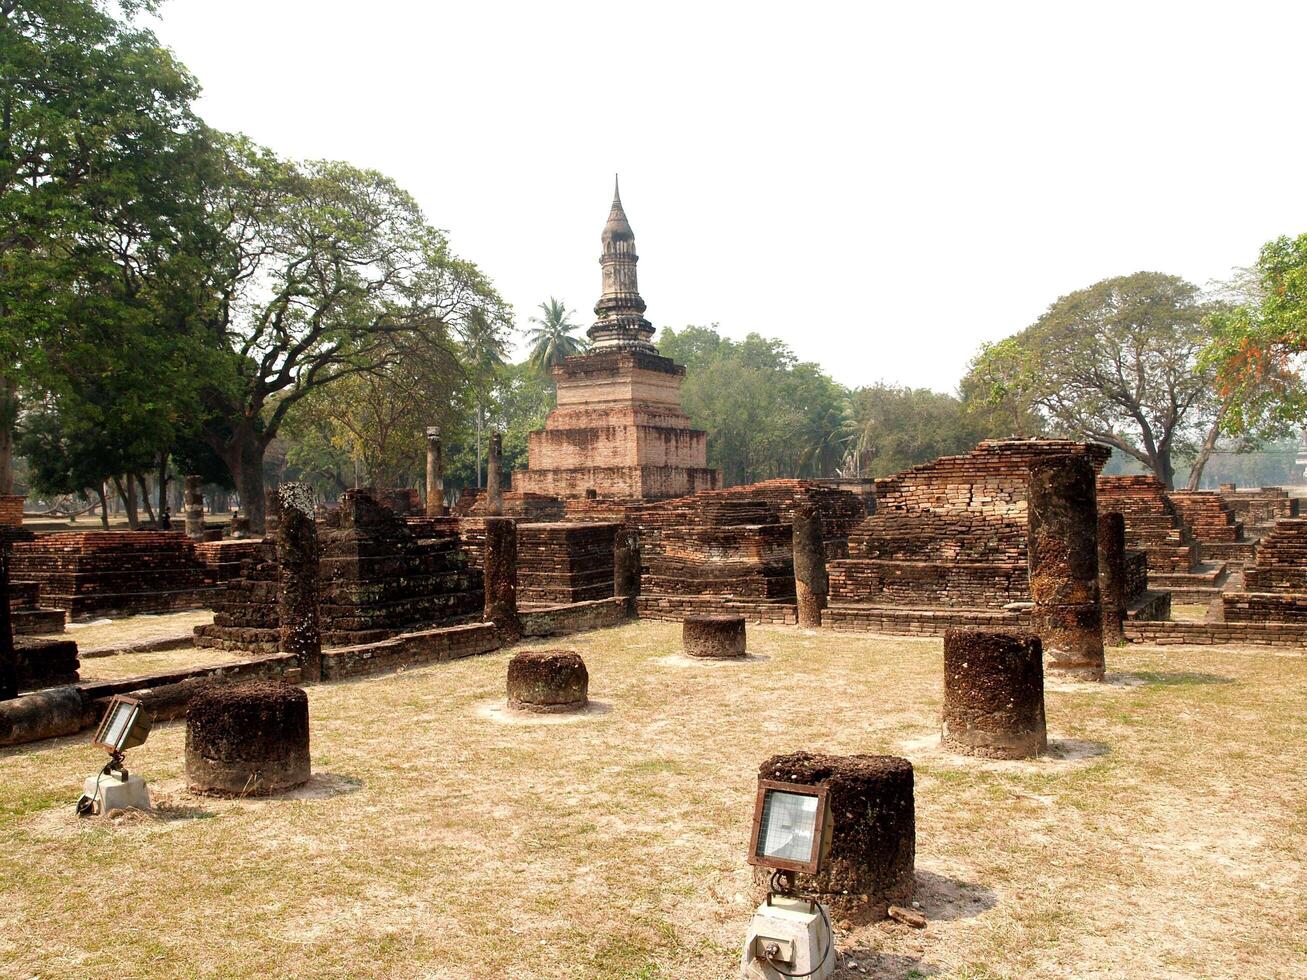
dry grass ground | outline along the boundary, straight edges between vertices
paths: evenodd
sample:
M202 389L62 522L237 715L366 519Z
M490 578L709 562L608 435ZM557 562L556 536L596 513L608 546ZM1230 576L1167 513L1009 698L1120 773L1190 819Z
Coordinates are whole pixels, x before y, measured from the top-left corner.
M182 783L183 726L162 724L128 762L151 781L160 809L154 817L78 823L71 810L82 777L102 761L83 736L0 754L0 970L14 976L731 977L752 905L744 856L757 764L773 753L798 749L907 754L916 765L919 901L931 924L922 932L891 923L840 934L845 976L1060 977L1287 977L1307 975L1303 894L1307 822L1301 761L1307 746L1307 659L1299 654L1212 648L1132 648L1111 654L1112 684L1051 685L1046 702L1056 756L1028 763L977 762L942 754L935 746L941 671L941 642L753 628L748 663L684 663L674 624L642 623L568 639L586 658L599 711L574 720L506 721L493 710L501 698L507 652L375 679L311 688L315 781L282 800L215 801L188 796Z
M133 644L144 643L191 635L195 626L212 623L214 613L210 610L189 610L179 612L96 619L80 623L70 623L64 634L49 634L57 638L68 638L77 641L80 650L94 654L128 647Z

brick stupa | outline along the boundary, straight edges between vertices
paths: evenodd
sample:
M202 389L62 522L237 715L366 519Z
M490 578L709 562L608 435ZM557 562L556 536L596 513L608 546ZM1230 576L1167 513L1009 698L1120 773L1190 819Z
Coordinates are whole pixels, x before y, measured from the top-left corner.
M655 329L644 316L646 305L638 293L634 236L616 189L602 240L603 293L594 309L598 319L588 331L592 347L584 354L568 358L552 370L557 390L557 407L550 413L544 430L529 434L527 470L514 473L513 488L520 491L563 498L660 499L675 497L717 487L718 473L706 466L706 432L690 428L690 419L681 407L680 390L686 369L660 354L651 341Z

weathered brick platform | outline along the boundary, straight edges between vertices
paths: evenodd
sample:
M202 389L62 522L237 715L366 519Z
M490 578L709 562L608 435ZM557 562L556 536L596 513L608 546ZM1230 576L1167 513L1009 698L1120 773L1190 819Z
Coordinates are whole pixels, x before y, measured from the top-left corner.
M220 584L240 576L243 561L257 559L260 553L261 539L246 538L248 539L228 539L194 542L194 550L197 558L203 565L207 581L213 584Z
M1143 550L1148 556L1150 573L1176 574L1193 572L1199 564L1200 548L1179 510L1171 501L1162 482L1150 475L1100 476L1098 480L1098 508L1100 512L1114 511L1122 513L1125 519L1127 547L1133 550Z
M347 491L340 507L319 522L321 607L319 619L323 644L334 646L354 645L388 638L404 631L479 619L483 600L480 573L472 567L450 519L420 518L407 522L360 491ZM240 577L229 581L221 597L214 602L214 623L196 628L196 645L233 650L271 652L277 648L277 569L275 543L263 542L258 560L246 560Z
M557 407L549 414L545 428L528 436L528 469L513 474L514 489L561 498L585 497L588 492L603 497L664 499L715 487L719 475L706 464L706 433L691 428L689 417L680 406L680 388L686 369L650 350L604 349L565 359L553 372L557 390Z
M1027 565L1027 501L1030 463L1038 459L1064 454L1083 455L1099 470L1110 455L1105 447L1062 440L989 440L966 455L947 457L877 481L877 509L849 535L849 559L830 562L831 606L866 605L881 608L1000 610L1012 603L1030 601ZM840 612L830 617L832 623L858 621L856 614ZM953 625L982 625L964 618ZM917 617L908 618L916 632ZM933 624L933 616L921 620ZM879 611L872 618L884 619Z
M1285 489L1278 487L1266 487L1240 490L1232 486L1223 486L1218 492L1237 520L1243 524L1246 534L1257 535L1273 529L1278 520L1299 516L1300 502L1298 498L1291 497Z
M65 631L67 615L64 610L39 606L39 586L37 582L9 581L9 595L12 631L16 635L59 633Z
M207 581L205 567L197 557L193 543L181 532L95 532L46 533L31 540L12 543L11 577L38 584L40 606L66 610L71 620L103 615L125 615L204 607L216 593Z
M14 648L17 664L18 688L20 692L31 691L54 686L77 683L80 664L76 642L65 639L41 639L23 636L14 637Z
M614 553L615 537L620 525L609 523L519 523L517 527L518 603L524 606L567 603L604 599L612 597L614 586Z
M1307 629L1307 518L1287 518L1277 522L1275 529L1262 538L1258 545L1255 563L1245 569L1243 574L1244 592L1226 592L1221 598L1223 618L1226 623L1254 623L1291 625L1299 629Z

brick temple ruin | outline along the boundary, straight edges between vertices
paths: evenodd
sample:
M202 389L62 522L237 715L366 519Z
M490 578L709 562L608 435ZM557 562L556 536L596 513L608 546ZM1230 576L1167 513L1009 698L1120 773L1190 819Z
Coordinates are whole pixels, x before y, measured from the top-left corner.
M543 430L529 434L527 469L514 474L513 487L518 492L561 498L592 497L645 500L676 497L718 485L718 474L706 466L706 432L690 428L690 419L681 407L680 390L686 369L659 354L651 339L655 329L644 316L646 305L638 290L634 236L616 187L609 217L601 236L602 294L594 309L598 318L588 331L592 347L584 354L568 358L553 369L558 401Z
M257 658L198 670L204 674L294 677L314 660L306 679L328 681L495 650L518 639L610 625L630 616L679 621L695 616L740 617L755 623L799 623L798 575L804 577L804 626L903 635L940 635L957 626L1031 630L1056 615L1106 637L1109 627L1085 626L1099 609L1088 565L1031 558L1031 472L1076 471L1075 525L1085 541L1098 516L1113 514L1111 642L1307 644L1307 520L1298 517L1299 502L1282 489L1169 491L1152 476L1101 476L1111 451L1104 446L1057 439L995 440L876 481L771 480L724 489L707 463L706 434L693 428L679 401L684 369L658 353L637 284L634 236L617 193L602 238L602 288L588 351L556 366L557 406L528 444L528 464L506 488L495 434L488 488L464 491L448 516L411 489L347 491L336 508L298 508L305 543L298 564L292 546L278 540L223 537L223 529L205 525L198 478L187 479L187 533L157 531L32 534L10 521L0 532L12 559L7 603L17 633L56 632L64 620L210 606L215 621L194 631L196 646L258 654ZM23 641L18 663L24 684L36 687L77 681L77 648L67 640ZM78 685L88 700L142 688L167 712L196 676L183 671L152 678ZM297 655L286 643L288 578L298 583L299 608L314 608L312 639ZM1036 538L1059 520L1044 522L1063 502L1051 477L1036 483ZM1205 606L1203 619L1172 620L1172 601ZM1080 589L1075 605L1057 598L1071 584ZM1042 629L1046 657L1052 629Z
M946 457L876 481L877 509L849 536L849 557L829 563L830 601L824 623L835 628L938 636L950 627L969 626L1015 627L1029 625L1031 602L1027 525L1030 466L1038 460L1064 455L1084 456L1098 472L1110 457L1108 447L1064 440L987 440L967 455ZM1147 575L1141 574L1144 557L1127 553L1127 616L1134 618L1163 618L1169 610L1169 596L1149 590Z
M419 519L415 527L363 491L353 490L344 493L340 505L319 522L321 607L319 619L323 644L343 646L385 639L408 630L471 622L478 618L482 605L481 576L465 553L456 522L445 519ZM230 580L214 603L214 623L195 628L196 646L270 653L278 648L277 563L276 540L270 537L261 542L258 558L245 560L240 576Z

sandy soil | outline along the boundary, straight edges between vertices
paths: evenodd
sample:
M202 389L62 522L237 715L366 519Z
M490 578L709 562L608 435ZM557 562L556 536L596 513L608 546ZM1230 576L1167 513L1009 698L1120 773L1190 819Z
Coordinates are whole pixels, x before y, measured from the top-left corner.
M1307 954L1303 895L1307 814L1301 758L1307 750L1307 659L1297 652L1190 648L1129 648L1111 653L1112 684L1050 685L1046 702L1055 754L1030 762L978 762L942 752L936 742L942 661L940 641L864 637L780 628L750 628L751 661L729 665L680 663L675 624L644 623L568 638L587 660L597 711L564 723L517 722L497 713L509 652L310 690L315 781L297 793L267 800L211 800L186 793L182 770L183 726L163 723L128 760L155 787L158 814L82 823L72 814L81 779L102 761L83 736L0 753L0 973L15 976L330 976L731 978L752 906L745 854L757 766L773 753L799 749L906 754L916 767L918 904L930 923L924 931L889 922L839 933L843 977L1303 977Z

